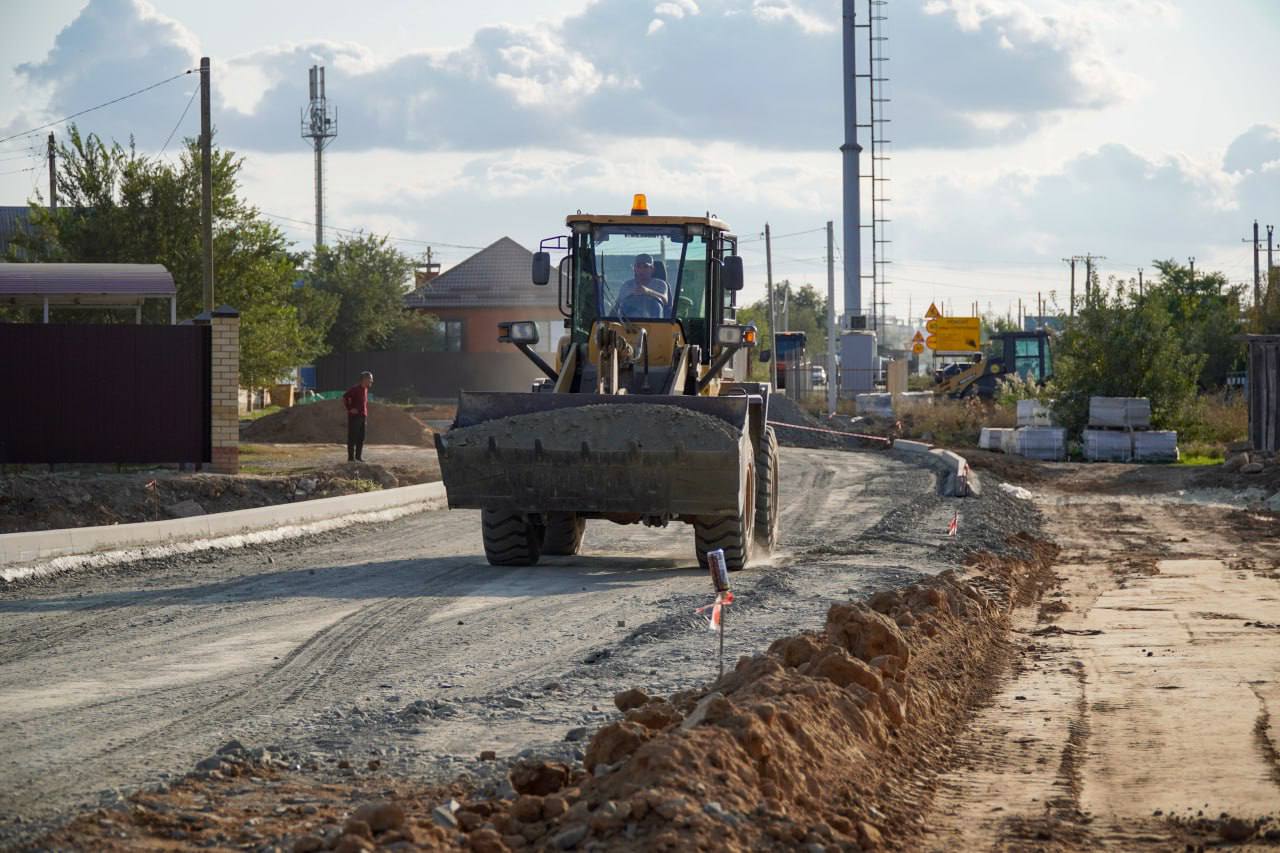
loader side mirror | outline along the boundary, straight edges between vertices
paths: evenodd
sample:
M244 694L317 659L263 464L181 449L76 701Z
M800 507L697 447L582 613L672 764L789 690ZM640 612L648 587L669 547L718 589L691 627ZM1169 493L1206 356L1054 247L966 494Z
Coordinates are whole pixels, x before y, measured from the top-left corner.
M763 363L767 363L771 359L772 355L772 351L769 349L762 349L759 353L759 361Z
M741 291L744 286L744 277L742 256L732 255L724 258L722 270L722 285L725 290L731 292Z
M547 285L550 279L551 265L550 253L540 251L533 254L532 262L532 278L533 284L540 286Z

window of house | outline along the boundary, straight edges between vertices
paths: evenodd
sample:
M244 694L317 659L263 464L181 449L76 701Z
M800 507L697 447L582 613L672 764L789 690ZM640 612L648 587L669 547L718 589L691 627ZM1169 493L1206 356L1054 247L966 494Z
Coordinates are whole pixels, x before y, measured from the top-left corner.
M437 329L441 338L439 346L440 351L455 352L462 352L463 320L443 320L437 322Z

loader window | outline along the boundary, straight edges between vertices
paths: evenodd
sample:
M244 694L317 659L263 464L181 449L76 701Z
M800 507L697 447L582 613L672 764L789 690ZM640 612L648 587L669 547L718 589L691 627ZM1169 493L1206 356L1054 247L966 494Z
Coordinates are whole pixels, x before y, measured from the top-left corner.
M1044 371L1040 356L1040 340L1036 338L1020 339L1015 341L1015 370L1024 379L1039 381L1044 380Z
M699 341L706 337L708 248L702 234L687 233L683 226L599 226L592 235L589 258L580 258L579 269L591 271L597 300L593 308L597 316L630 320L647 319L679 319L691 340Z

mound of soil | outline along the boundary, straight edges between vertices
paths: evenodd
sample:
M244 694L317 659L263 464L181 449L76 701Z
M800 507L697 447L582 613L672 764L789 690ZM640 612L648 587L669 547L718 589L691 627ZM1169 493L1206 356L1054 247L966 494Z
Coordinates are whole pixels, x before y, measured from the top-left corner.
M1055 546L1020 533L1009 540L1031 558L976 556L965 579L949 571L911 586L831 607L823 629L779 639L763 654L742 658L733 670L705 689L657 699L632 688L614 697L623 718L600 729L589 742L583 768L529 758L512 767L506 790L495 797L457 784L450 791L402 784L375 791L324 786L321 791L304 775L215 758L165 793L134 795L129 809L86 813L46 840L45 847L85 847L180 838L188 845L227 840L216 832L246 835L236 843L314 850L398 849L402 842L438 849L493 851L577 849L686 850L830 849L859 850L907 848L922 830L917 776L943 764L957 732L1015 651L1008 640L1009 614L1051 585ZM193 803L215 802L217 815L180 822ZM271 787L244 785L242 775L276 778ZM250 790L255 800L241 806L222 794ZM290 804L316 803L308 814Z
M779 394L772 394L768 402L768 421L774 427L779 445L812 449L867 449L883 447L880 443L862 439L850 433L877 434L863 423L854 424L848 416L838 415L827 418L818 418L811 415L790 399Z
M256 420L241 429L241 439L245 441L280 443L319 443L346 444L347 417L341 400L325 400L318 402L292 407ZM431 429L412 415L398 407L370 402L367 426L366 444L394 444L430 446L432 442Z
M317 498L333 497L378 488L391 488L430 480L431 471L356 462L332 465L320 470L279 476L180 474L171 471L121 474L22 474L0 477L0 534L17 532L140 522L261 507Z

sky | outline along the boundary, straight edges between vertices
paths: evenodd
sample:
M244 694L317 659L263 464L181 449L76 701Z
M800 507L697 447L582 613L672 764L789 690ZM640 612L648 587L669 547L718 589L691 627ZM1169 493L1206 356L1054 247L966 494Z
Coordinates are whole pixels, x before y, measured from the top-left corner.
M718 214L741 236L750 300L765 292L764 224L772 226L774 279L826 287L825 221L835 220L837 304L842 290L841 199L842 86L839 0L377 0L371 3L226 0L47 0L10 9L0 33L0 140L172 77L210 57L216 141L245 157L243 193L304 249L314 240L313 156L298 130L311 64L324 64L339 133L327 151L326 224L388 235L407 253L432 252L447 267L506 234L529 247L562 231L566 213L626 211L634 192L646 192L654 214ZM1175 258L1252 283L1251 222L1280 224L1280 100L1271 93L1280 70L1280 0L890 0L883 8L886 145L887 314L918 318L931 301L1001 313L1042 298L1064 304L1070 280L1064 257L1093 253L1103 276L1133 277L1155 259ZM193 74L78 118L79 127L168 158L199 127ZM45 187L42 131L0 142L0 204L21 204Z

